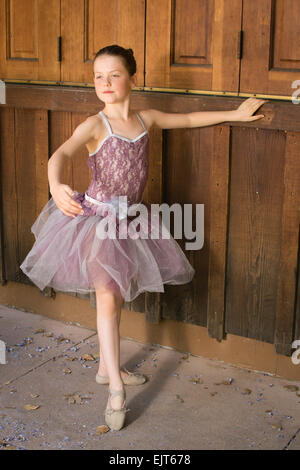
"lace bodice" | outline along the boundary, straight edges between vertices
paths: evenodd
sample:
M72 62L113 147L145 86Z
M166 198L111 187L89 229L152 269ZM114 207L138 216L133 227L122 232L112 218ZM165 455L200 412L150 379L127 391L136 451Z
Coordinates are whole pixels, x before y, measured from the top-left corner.
M131 204L140 202L147 182L148 169L149 136L147 130L141 117L136 113L142 125L144 130L139 136L134 139L130 139L113 133L109 121L102 111L98 112L104 120L109 133L95 152L89 155L87 163L92 173L92 179L86 192L91 197L100 201L106 201L116 196L127 196L128 203ZM84 199L84 206L95 210L94 204Z

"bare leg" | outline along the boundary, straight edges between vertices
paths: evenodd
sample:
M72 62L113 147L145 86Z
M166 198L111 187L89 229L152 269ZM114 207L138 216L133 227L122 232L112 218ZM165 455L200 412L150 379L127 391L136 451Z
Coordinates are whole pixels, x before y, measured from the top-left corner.
M102 289L96 289L97 309L97 325L99 340L101 347L102 355L101 357L104 361L109 378L110 383L109 388L112 390L119 390L125 388L120 373L120 342L119 327L121 308L121 299L115 295L110 290ZM110 400L112 408L117 409L122 406L122 399L119 395Z
M101 376L108 376L108 373L103 354L100 338L99 332L98 330L99 344L100 344L99 351L100 360L99 363L98 374ZM118 327L120 326L121 310L124 303L124 299L120 296L120 303L118 311ZM123 371L120 370L121 378L124 379L128 374L127 372Z
M98 327L98 331L99 347L99 357L100 355L99 365L98 374L102 376L107 376L108 374L107 369L104 358L101 341L100 340L100 332ZM117 320L118 324L118 328L120 327L121 309L124 301L123 300L120 306L117 310L117 316L118 314Z

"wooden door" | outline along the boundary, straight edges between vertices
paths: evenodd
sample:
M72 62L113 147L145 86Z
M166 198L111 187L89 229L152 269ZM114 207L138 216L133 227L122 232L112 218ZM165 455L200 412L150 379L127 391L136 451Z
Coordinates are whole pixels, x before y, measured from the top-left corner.
M78 0L62 0L62 63L61 78L62 82L80 82L93 83L93 72L92 61L96 52L103 47L114 44L133 49L137 64L138 81L137 86L144 86L144 58L145 0L92 0L88 1Z
M54 81L60 79L60 64L58 54L58 39L60 35L60 0L28 0L24 1L16 0L4 1L6 0L0 0L0 16L1 20L0 37L0 79L18 79L41 80L45 81L49 80Z
M242 0L170 0L151 0L147 2L146 23L146 62L145 85L149 87L164 87L224 91L238 91L240 61L238 51L242 12Z
M241 65L240 92L247 92L291 96L296 90L291 86L295 80L299 80L300 62L300 43L299 39L300 23L300 5L299 0L243 0L243 51Z

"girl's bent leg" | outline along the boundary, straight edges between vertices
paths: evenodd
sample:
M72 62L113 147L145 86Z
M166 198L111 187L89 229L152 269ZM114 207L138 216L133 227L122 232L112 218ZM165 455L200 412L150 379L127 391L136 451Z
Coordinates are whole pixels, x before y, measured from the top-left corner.
M112 390L119 390L125 388L120 374L120 346L119 323L119 313L121 309L121 301L120 297L116 296L112 291L104 289L96 289L97 311L97 325L99 340L101 346L102 354L108 374L110 383L109 388ZM112 408L119 409L122 405L122 400L120 396L116 396L110 400Z

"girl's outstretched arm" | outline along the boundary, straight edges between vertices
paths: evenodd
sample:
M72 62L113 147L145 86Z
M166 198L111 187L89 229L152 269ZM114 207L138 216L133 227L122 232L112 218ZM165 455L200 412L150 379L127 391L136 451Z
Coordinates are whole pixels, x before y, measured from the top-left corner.
M181 128L187 128L202 127L217 124L228 121L239 121L248 122L260 119L264 117L263 113L262 115L252 116L255 111L261 106L268 101L254 98L248 98L236 110L224 111L214 111L194 112L181 114L175 113L167 113L154 109L150 109L146 111L147 115L151 124L162 129Z

